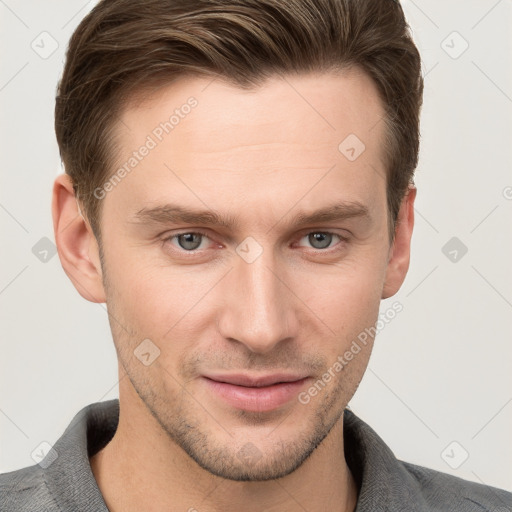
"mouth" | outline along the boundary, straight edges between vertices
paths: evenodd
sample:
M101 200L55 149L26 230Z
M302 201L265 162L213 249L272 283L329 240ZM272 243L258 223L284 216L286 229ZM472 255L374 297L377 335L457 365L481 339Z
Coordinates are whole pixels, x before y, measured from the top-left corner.
M239 374L213 374L203 375L205 377L218 382L246 387L265 387L277 384L294 382L305 379L306 375L295 374L279 373L260 375L256 375L252 376L247 374L237 373Z
M229 375L202 375L202 380L212 394L226 402L233 407L249 411L260 412L270 411L283 406L292 400L311 377L302 375L280 374L272 374L256 376L252 376L245 374L233 374Z

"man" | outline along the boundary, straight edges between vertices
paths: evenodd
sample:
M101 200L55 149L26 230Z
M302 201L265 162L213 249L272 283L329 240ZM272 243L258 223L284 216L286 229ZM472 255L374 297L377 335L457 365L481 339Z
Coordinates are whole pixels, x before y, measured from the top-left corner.
M42 463L0 476L1 510L90 511L283 511L512 510L512 494L397 460L377 434L347 407L368 365L381 299L392 297L400 288L408 269L416 190L411 179L417 163L422 85L419 56L397 2L377 0L203 0L194 2L117 0L100 2L82 22L71 39L56 105L56 134L67 173L56 178L52 199L55 235L62 266L80 294L91 302L106 302L119 364L119 400L93 404L80 411Z

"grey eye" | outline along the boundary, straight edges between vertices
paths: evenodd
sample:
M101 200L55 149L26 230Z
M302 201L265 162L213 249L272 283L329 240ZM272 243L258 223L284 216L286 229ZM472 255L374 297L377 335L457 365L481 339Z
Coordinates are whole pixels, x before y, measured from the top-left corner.
M185 234L175 235L181 248L189 251L196 250L201 244L202 239L203 235L198 233L183 233Z
M308 236L308 240L315 249L323 249L327 247L331 244L333 235L334 234L321 232L317 232L315 233L310 233Z

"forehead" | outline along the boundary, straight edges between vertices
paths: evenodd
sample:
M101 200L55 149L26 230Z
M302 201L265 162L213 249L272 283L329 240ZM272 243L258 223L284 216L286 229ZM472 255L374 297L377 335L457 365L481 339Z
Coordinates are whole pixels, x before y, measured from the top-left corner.
M140 96L133 102L129 102L123 112L118 130L124 144L134 146L141 131L150 133L156 128L155 121L165 124L175 114L171 124L173 138L181 136L188 138L188 147L198 153L213 152L217 153L233 148L233 141L228 139L222 130L236 131L237 142L243 142L248 139L248 147L263 144L285 142L292 136L311 145L325 144L331 146L346 135L355 134L367 145L377 142L382 126L376 126L385 114L374 81L358 66L334 72L320 72L297 75L275 75L256 87L245 89L218 78L204 77L185 77ZM196 106L188 108L192 97Z
M118 155L117 168L126 163L141 146L151 146L109 195L107 203L114 201L133 212L150 205L172 201L201 207L201 198L208 198L208 204L217 210L220 205L237 206L236 198L243 198L238 206L243 207L250 200L277 206L299 200L305 208L321 201L327 191L346 193L348 201L369 201L372 190L385 190L382 156L383 122L384 111L375 85L370 77L357 68L339 72L278 76L268 79L261 86L246 90L218 79L193 77L183 78L127 106L117 127Z

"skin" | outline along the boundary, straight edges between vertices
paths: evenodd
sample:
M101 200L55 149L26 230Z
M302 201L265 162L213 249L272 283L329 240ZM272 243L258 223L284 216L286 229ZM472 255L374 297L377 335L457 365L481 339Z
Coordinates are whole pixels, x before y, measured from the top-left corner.
M106 302L119 362L120 424L111 442L90 460L92 470L109 510L288 511L355 510L358 490L344 457L343 411L354 394L368 365L373 339L306 405L295 399L269 412L251 412L231 406L209 390L201 377L205 372L239 372L253 375L282 371L304 372L311 378L302 389L307 391L366 328L376 324L381 299L393 296L403 283L409 264L415 190L412 186L402 202L393 244L389 239L382 145L385 114L374 84L366 74L355 68L349 71L272 78L256 89L247 92L217 79L185 78L127 106L118 125L119 166L145 141L148 134L192 95L199 103L104 199L101 220L103 260L87 220L79 214L68 175L57 176L53 192L53 211L56 242L63 267L82 297L93 302ZM210 226L182 222L154 224L136 222L137 211L169 202L237 217L238 227ZM332 203L362 203L369 215L309 224L290 224L298 211L309 213ZM337 147L351 132L364 142L366 149L355 161L349 161ZM133 354L138 345L148 337L161 354L147 367ZM263 252L250 264L235 251L247 237L253 237ZM239 457L248 442L256 449L258 460ZM172 235L199 231L208 236L184 239ZM310 233L334 233L322 242Z

